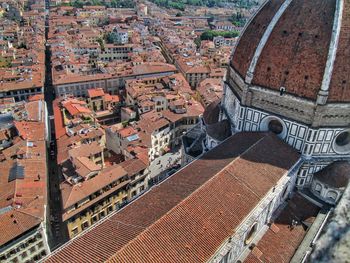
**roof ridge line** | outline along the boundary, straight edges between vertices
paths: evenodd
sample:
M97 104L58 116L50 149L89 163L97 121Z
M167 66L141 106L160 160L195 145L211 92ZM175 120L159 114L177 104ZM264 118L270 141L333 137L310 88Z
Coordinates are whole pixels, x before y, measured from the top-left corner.
M251 84L252 80L254 76L255 69L257 65L258 60L271 34L280 19L293 0L285 0L283 4L280 7L268 25L256 49L253 57L251 61L247 72L245 78L245 82L249 84Z
M252 188L245 182L233 174L232 172L228 171L226 172L233 177L238 181L244 185L244 186L248 188L249 191L253 193L256 197L261 198L258 194L254 192ZM237 159L241 159L240 157Z
M42 218L37 216L24 211L19 209L17 210L16 208L15 212L16 211L23 214L36 218L42 221L44 220Z
M215 175L205 182L194 191L185 198L178 203L163 215L146 228L139 234L134 238L127 243L120 249L107 259L105 262L109 262L118 254L125 250L128 245L135 242L139 239L140 236L144 235L146 231L152 227L155 224L171 213L179 206L187 200L193 195L200 190L205 187L208 183L212 181L216 178L223 172L225 168L233 163L243 154L251 149L266 137L266 135L259 139L245 150L245 151L235 158L229 163L216 173Z
M246 183L242 180L229 171L226 171L240 182L246 186L256 197L261 198L258 194L254 192L252 188ZM260 140L249 148L249 151L252 147L253 149L256 145L258 143L262 140L261 139L263 139L266 137L262 137ZM248 151L246 151L240 155L237 159L239 160L243 158L240 157L242 156ZM266 170L264 167L263 169L266 171ZM266 136L268 136L267 134Z

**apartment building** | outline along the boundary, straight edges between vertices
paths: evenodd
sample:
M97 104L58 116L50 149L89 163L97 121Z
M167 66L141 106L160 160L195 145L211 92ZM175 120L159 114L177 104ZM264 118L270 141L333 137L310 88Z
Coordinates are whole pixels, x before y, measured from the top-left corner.
M48 137L47 130L47 115L45 102L41 100L29 102L25 104L21 103L14 105L11 111L4 114L0 114L0 136L2 136L2 146L0 150L0 191L2 194L0 200L0 225L1 230L0 241L0 262L36 262L45 256L50 252L47 236L48 220L47 198L48 176L46 161L46 141Z
M88 92L88 97L87 99L88 107L95 112L100 111L107 111L111 110L115 107L120 103L120 97L117 95L111 95L107 93L106 94L102 88L98 88L96 89L89 89Z
M26 100L31 96L37 94L42 94L44 84L45 64L45 35L44 12L42 8L43 1L36 1L29 3L27 8L22 1L17 3L10 1L5 13L6 17L2 18L0 22L0 39L1 43L0 66L0 98L13 98L17 101ZM18 21L23 20L24 25ZM13 10L17 10L14 15ZM18 16L18 20L14 18ZM28 20L31 16L32 20Z
M197 89L197 90L199 97L199 99L205 108L215 101L216 101L221 99L223 94L223 83L221 79L215 78L210 78L203 80L199 85Z
M69 237L72 238L110 213L115 210L117 210L127 201L128 195L127 187L130 181L127 173L122 167L117 165L101 169L97 174L86 179L76 180L76 184L72 181L67 180L60 186L62 197L63 208L62 221L66 225ZM87 165L81 168L86 169Z
M213 38L213 42L216 48L218 48L224 46L229 46L234 47L236 44L238 40L238 37L234 38L225 38L221 36L217 36Z
M216 30L231 31L235 30L237 28L232 22L228 21L217 21L215 24L215 28Z
M99 53L98 55L98 59L102 61L122 60L123 61L130 61L130 54L133 53L133 45L129 44L122 45L106 44L104 46L104 50Z
M109 38L112 43L117 44L127 44L128 42L128 30L121 28L117 26L118 27L114 27L114 29L109 34Z
M184 76L190 85L192 89L196 89L196 88L201 81L209 77L209 75L211 71L209 67L201 64L202 63L195 63L194 61L190 60L185 60L180 58L176 61L176 65L177 65L180 71Z
M126 64L121 67L115 69L116 73L101 73L90 75L81 75L73 74L55 75L53 80L56 96L72 95L78 97L87 97L87 89L102 88L106 92L110 94L119 94L120 89L125 88L125 81L129 79L139 78L140 79L152 77L159 77L172 75L178 71L173 65L162 63L151 63L144 63L140 65L132 66Z
M124 162L117 152L110 152L105 146L106 142L105 131L100 125L96 112L103 109L109 97L114 95L105 94L102 89L90 89L87 103L82 99L70 98L54 100L55 125L57 142L57 162L60 168L59 172L65 180L60 185L62 208L62 218L68 238L72 238L107 215L123 206L131 199L145 191L148 185L146 164L138 159L129 159Z

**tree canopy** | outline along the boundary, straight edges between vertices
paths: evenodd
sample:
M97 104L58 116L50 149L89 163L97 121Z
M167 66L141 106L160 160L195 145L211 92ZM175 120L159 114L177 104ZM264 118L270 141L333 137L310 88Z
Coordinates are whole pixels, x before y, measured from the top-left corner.
M225 38L233 38L238 36L239 34L239 32L235 31L219 31L207 30L203 32L200 37L201 40L213 40L213 38L217 36L221 36Z

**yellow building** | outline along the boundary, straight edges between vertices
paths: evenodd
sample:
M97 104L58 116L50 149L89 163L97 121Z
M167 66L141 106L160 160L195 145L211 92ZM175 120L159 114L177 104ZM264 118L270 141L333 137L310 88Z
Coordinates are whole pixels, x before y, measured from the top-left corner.
M111 95L107 93L106 94L102 88L97 88L95 89L89 89L88 92L88 96L87 100L88 106L91 110L95 112L102 111L111 111L115 108L114 107L118 105L120 101L120 99L118 95Z
M67 229L69 238L72 238L87 228L100 220L113 211L118 209L127 203L128 195L128 191L127 191L130 180L128 173L119 165L116 165L105 168L97 174L98 175L83 181L79 181L72 179L71 182L66 181L61 184L61 189L63 208L62 220Z

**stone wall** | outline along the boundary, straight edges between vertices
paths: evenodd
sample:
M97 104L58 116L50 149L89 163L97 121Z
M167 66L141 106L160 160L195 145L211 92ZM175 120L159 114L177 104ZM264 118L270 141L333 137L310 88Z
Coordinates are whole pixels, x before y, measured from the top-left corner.
M234 235L227 240L219 249L209 262L212 263L230 263L236 262L245 251L248 250L251 245L258 242L257 238L260 236L258 233L265 230L265 226L269 223L274 213L284 202L294 187L296 177L295 172L300 164L298 163L283 177L281 179L275 187L269 191L266 195L255 208L246 218L235 231ZM255 224L257 227L254 235L250 242L246 243L247 236L251 229Z

